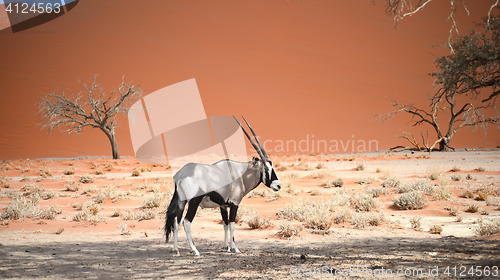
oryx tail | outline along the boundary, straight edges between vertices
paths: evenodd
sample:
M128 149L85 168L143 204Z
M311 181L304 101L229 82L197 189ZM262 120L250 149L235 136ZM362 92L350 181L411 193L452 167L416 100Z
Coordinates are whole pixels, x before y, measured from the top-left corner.
M166 242L168 243L170 235L174 226L175 219L177 215L177 212L179 208L179 197L177 189L177 185L175 183L175 190L172 198L167 210L164 229L165 234L166 238Z

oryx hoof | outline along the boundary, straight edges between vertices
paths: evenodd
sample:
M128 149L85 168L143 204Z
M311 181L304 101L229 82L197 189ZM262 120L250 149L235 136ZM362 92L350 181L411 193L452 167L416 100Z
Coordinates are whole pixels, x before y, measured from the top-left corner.
M235 253L240 253L240 250L239 249L235 247L235 249L234 247L232 251Z
M199 251L195 250L197 251L192 251L192 253L196 256L200 256L200 255Z
M173 249L170 251L174 254L171 255L176 256L180 256L180 253L178 249Z

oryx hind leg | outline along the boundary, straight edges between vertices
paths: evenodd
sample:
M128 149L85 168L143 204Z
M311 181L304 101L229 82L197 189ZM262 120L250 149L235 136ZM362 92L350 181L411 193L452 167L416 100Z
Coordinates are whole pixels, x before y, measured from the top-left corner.
M230 234L230 242L232 251L236 253L240 253L239 249L236 246L234 238L235 225L235 221L238 209L238 205L231 205L230 208L229 224Z
M196 247L195 247L191 233L191 224L195 216L198 207L203 197L195 197L188 202L188 208L187 213L183 221L183 224L185 232L187 237L188 243L190 247L192 252L197 256L201 255L200 254Z
M182 217L186 203L187 202L181 202L179 205L174 222L174 230L173 234L174 242L174 247L172 248L172 252L174 252L174 255L179 256L180 256L180 253L178 247L178 233Z
M223 222L224 234L224 249L227 249L228 252L231 252L231 248L229 244L228 238L229 224L229 218L227 208L226 206L221 206L220 209Z

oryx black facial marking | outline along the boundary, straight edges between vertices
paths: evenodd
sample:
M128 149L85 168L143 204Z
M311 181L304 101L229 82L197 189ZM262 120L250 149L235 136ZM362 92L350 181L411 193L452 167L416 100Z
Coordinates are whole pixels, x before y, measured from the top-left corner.
M174 175L174 181L175 191L167 211L166 219L164 227L167 243L172 229L174 234L174 245L173 250L179 255L177 240L179 227L186 203L189 207L183 221L185 232L191 249L196 255L200 255L193 242L190 226L195 216L198 206L205 208L220 207L221 214L224 225L225 245L229 251L239 252L234 241L234 232L236 216L240 202L246 194L255 188L261 183L275 191L280 190L281 184L277 177L272 164L255 133L247 121L243 118L254 137L256 144L235 117L235 119L260 157L255 157L249 162L237 162L225 159L210 165L188 163ZM228 229L231 233L228 239Z

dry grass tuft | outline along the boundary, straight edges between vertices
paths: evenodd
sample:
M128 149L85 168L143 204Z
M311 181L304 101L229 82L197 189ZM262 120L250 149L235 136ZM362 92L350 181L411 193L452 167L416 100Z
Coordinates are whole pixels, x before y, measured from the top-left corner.
M377 200L371 195L362 195L357 198L357 199L355 207L358 212L365 212L370 211L379 207L379 204Z
M346 222L351 222L353 218L353 214L351 210L347 208L346 209L342 209L336 216L335 221L337 224L342 224Z
M478 226L474 230L477 235L482 236L487 236L495 234L500 232L500 220L498 219L489 222L485 222L482 220L479 221Z
M334 187L339 187L337 188L343 187L344 183L345 183L343 178L338 178L334 179L331 183L331 185Z
M403 210L413 210L420 209L424 207L426 202L427 202L427 199L421 192L417 191L411 191L413 192L404 193L401 195L393 199L393 203L398 207Z
M136 177L140 176L141 172L140 170L136 169L134 169L131 175L132 176Z
M372 180L368 178L364 178L360 179L356 181L355 180L355 184L365 185L373 183L372 182Z
M484 172L486 169L483 167L480 167L473 169L478 172Z
M443 229L441 225L438 225L437 224L433 225L430 229L430 233L433 234L441 234Z
M383 187L388 188L395 188L399 186L401 182L398 178L394 177L390 177L392 178L387 178L383 183Z
M422 217L418 216L414 216L410 218L410 222L411 226L412 229L420 231L421 229L421 223Z
M156 208L161 206L162 198L164 197L158 193L154 193L152 194L147 196L145 200L143 202L142 208L149 209Z
M287 221L280 223L279 229L277 233L277 235L283 238L293 238L293 236L297 236L303 228L302 225L294 225L289 222L285 222Z
M361 171L365 170L366 166L364 163L358 163L356 167L355 168L356 171Z
M69 167L69 168L64 170L63 173L65 175L71 175L75 174L75 168L73 167Z
M93 176L89 174L90 175L84 175L80 176L80 178L79 182L83 184L92 183L94 182L94 180Z
M474 194L472 190L468 189L467 189L463 191L460 196L464 198L473 198L474 196Z
M265 229L271 227L270 217L262 217L255 211L253 211L252 215L248 218L247 222L248 226L252 229Z
M471 204L470 204L466 210L465 211L465 212L474 213L478 212L479 208L477 204L475 203Z
M123 224L120 224L119 229L120 231L120 235L131 235L132 233L128 228L126 223L121 223Z
M425 193L427 195L434 195L436 191L434 186L429 185L426 181L418 181L414 182L409 182L402 185L397 188L398 193L405 193L412 192L416 191Z
M458 182L462 181L462 177L461 176L457 174L453 174L452 176L451 174L451 180L454 181Z
M480 190L475 198L475 200L481 201L485 201L488 197L488 194L485 192L481 191Z
M448 171L453 172L457 172L462 170L458 167L456 166L454 166Z

